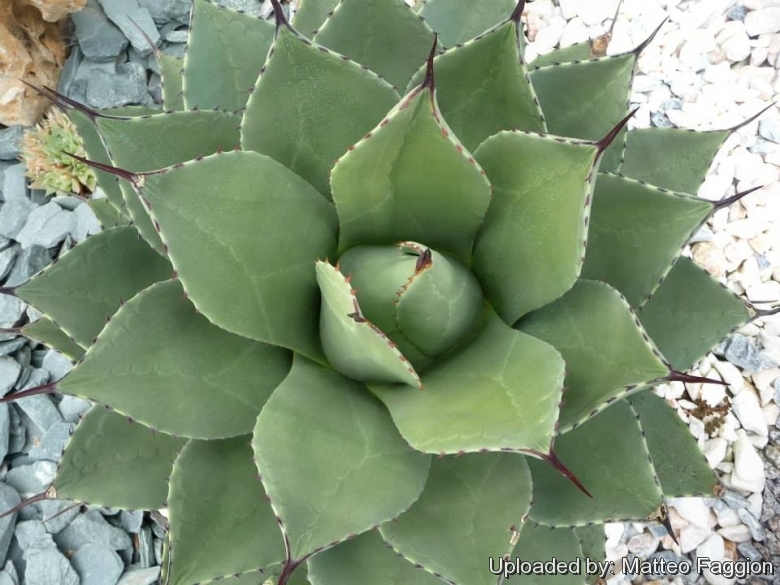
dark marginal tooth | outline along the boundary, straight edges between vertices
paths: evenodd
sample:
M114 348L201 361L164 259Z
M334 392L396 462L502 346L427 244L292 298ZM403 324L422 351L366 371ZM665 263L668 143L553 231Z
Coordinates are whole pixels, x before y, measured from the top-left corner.
M426 248L418 257L415 268L415 274L418 274L432 266L432 252L430 248Z

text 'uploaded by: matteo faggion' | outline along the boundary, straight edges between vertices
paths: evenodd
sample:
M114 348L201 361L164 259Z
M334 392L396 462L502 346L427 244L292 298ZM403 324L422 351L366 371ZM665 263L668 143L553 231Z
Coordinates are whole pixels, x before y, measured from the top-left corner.
M620 562L620 570L624 575L667 576L702 574L705 570L714 575L719 575L729 579L734 578L744 578L755 575L774 576L774 566L769 562L741 560L737 561L713 561L705 557L698 557L695 562L684 561L674 562L661 559L654 559L645 561L635 558L618 561L594 561L587 558L566 562L553 558L548 561L524 561L519 558L511 559L501 558L489 560L489 569L492 574L502 576L506 579L515 575L563 575L570 574L596 576L604 580L616 574Z

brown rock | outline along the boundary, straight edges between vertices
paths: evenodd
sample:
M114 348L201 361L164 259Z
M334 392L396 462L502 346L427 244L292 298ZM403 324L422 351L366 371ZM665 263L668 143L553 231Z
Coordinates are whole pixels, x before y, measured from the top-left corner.
M56 87L60 71L68 53L60 25L46 20L61 17L68 11L80 9L85 4L85 0L1 0L0 5L0 123L7 126L19 124L28 125L35 123L50 104L25 85L21 80L40 86Z
M29 4L37 8L40 12L43 19L48 22L56 22L61 20L70 13L80 10L85 6L87 0L27 0L23 3Z

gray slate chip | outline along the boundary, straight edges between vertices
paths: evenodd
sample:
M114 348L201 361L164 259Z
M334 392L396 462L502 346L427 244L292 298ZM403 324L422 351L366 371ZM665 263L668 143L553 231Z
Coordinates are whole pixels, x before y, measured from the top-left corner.
M4 570L0 572L0 585L19 585L18 579L15 580L14 576Z
M0 396L5 396L15 385L20 376L22 369L21 365L13 358L8 356L2 356L0 359Z
M115 585L124 570L124 563L116 552L103 545L88 543L81 547L70 560L81 580L81 585Z
M27 189L26 166L23 162L6 168L3 177L2 190L3 200L7 202L17 199L25 199L27 196Z
M4 129L0 130L0 160L12 160L17 158L20 153L20 144L24 131L23 125L15 125Z
M82 9L70 15L75 25L75 33L80 49L84 56L91 60L101 62L113 62L128 47L129 42L118 28L109 21L102 8L96 0L88 0L87 5Z
M34 203L25 197L20 199L13 199L4 203L0 211L0 235L10 238L15 239L26 223L28 217L37 207Z
M22 422L21 417L16 406L10 405L9 409L10 421L9 446L8 449L9 454L15 454L20 452L24 447L26 443L26 430Z
M50 202L33 211L29 216L23 228L18 234L16 239L21 245L23 249L36 245L45 248L52 248L63 241L73 228L74 218L71 212L65 210L54 202Z
M26 564L25 573L25 585L80 585L80 581L77 573L68 561L57 549L51 541L44 544L38 545L29 548L25 553Z
M156 567L135 569L131 566L128 571L122 575L117 585L151 585L156 582L160 575L160 567Z
M56 500L44 500L38 503L42 514L42 521L47 532L51 534L56 534L65 528L79 513L79 506L68 501Z
M10 295L0 294L0 327L6 328L13 327L19 320L24 313L26 305L21 299Z
M73 364L65 356L54 350L50 350L43 356L42 367L45 369L51 374L51 380L59 380L67 374L73 369Z
M0 564L4 564L13 535L16 522L16 513L10 515L0 519ZM19 504L21 501L19 494L10 486L0 482L0 512L3 512Z
M733 334L729 340L724 353L727 360L733 364L738 366L750 372L757 372L765 367L764 361L761 356L759 351L751 340L745 336L740 334Z
M52 256L49 250L41 246L32 246L21 251L13 268L4 286L16 286L25 282L51 263Z
M780 143L780 121L772 118L762 118L759 123L759 134L761 137L776 143Z
M58 462L75 426L71 423L62 421L53 423L45 433L39 445L37 445L30 450L29 457L34 460L46 460Z
M10 433L10 420L9 407L7 403L0 404L0 462L5 458L9 451Z
M20 336L12 339L5 340L0 342L0 356L6 356L18 350L27 343L28 340L25 338Z
M139 510L121 510L119 514L119 526L129 533L136 534L140 532L144 517L143 511Z
M0 281L4 279L12 269L17 256L18 251L15 247L10 247L0 252Z
M32 422L42 433L46 433L50 429L56 424L63 422L63 418L48 395L35 395L19 399L15 402L21 410L29 417Z
M75 551L85 544L90 543L107 546L114 550L120 550L132 546L132 541L129 535L122 530L110 525L97 510L90 510L84 514L81 514L54 538L61 550L68 551Z
M58 405L58 408L64 420L71 423L78 423L80 417L88 411L91 407L91 403L80 398L68 395L64 395Z
M56 464L49 461L37 461L28 465L20 465L9 470L5 480L6 484L14 488L24 499L44 492L49 486L53 480L56 473Z
M19 545L24 551L40 541L46 541L47 532L43 523L41 520L29 520L17 523L14 534Z
M137 52L143 56L150 54L153 50L143 33L150 38L155 47L159 42L160 37L151 13L146 7L140 6L138 0L100 0L106 15L124 34Z
M88 205L82 204L74 209L74 222L73 227L70 233L75 242L80 243L90 235L98 234L102 229L98 220L91 208Z
M146 69L137 63L127 62L116 67L116 75L99 69L90 70L87 87L87 101L91 106L101 109L117 107L132 104L145 104L151 101L146 84Z
M141 567L148 568L155 565L154 544L154 540L152 531L147 525L141 529L139 537L139 560Z

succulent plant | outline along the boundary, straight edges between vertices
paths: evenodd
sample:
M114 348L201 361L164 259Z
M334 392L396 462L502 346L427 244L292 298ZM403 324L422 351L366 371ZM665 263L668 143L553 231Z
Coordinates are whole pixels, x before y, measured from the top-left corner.
M709 215L745 194L715 203L694 196L728 130L698 133L674 129L626 130L630 87L639 51L592 59L586 42L525 63L520 4L513 0L428 0L417 13L401 0L303 0L290 23L275 0L276 24L195 0L185 59L161 58L165 111L95 112L50 90L41 90L65 109L84 137L88 157L73 157L94 167L107 199L96 206L106 227L11 293L37 307L46 316L23 331L74 358L77 366L62 380L11 395L7 400L54 391L96 402L73 433L51 487L36 499L53 497L122 508L167 509L170 522L164 557L164 582L174 585L215 582L330 585L450 583L476 585L504 582L491 571L506 558L534 561L604 561L604 521L664 521L667 497L712 494L717 482L681 418L651 387L672 380L709 381L686 372L732 329L761 314L680 254L687 240ZM508 576L506 582L584 583L585 574Z
M66 195L74 193L81 195L86 195L93 192L96 186L95 172L86 164L65 153L74 153L80 156L86 156L81 137L70 119L57 108L51 107L47 112L43 120L23 134L21 157L27 167L27 175L32 180L31 187L38 189L44 189L47 194Z

